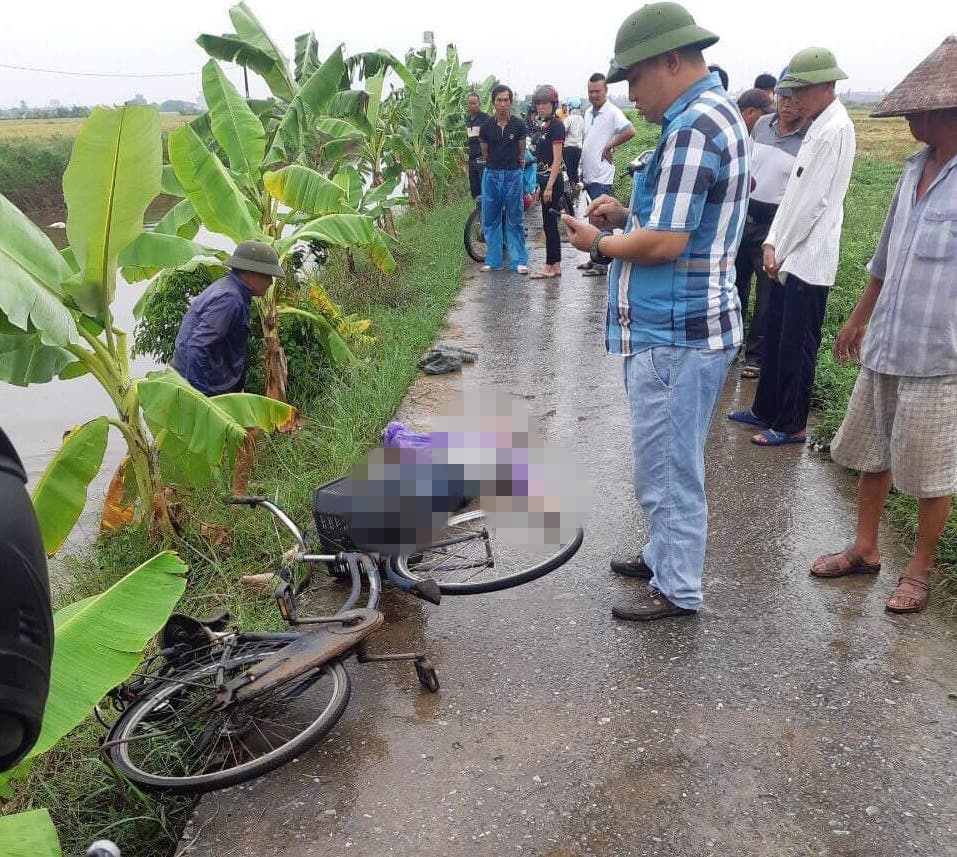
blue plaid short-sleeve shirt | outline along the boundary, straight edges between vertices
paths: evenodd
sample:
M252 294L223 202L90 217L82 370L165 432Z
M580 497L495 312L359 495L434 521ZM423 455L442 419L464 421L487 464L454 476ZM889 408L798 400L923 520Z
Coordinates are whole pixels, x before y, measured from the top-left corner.
M734 282L734 261L745 223L750 185L750 151L746 126L736 106L729 99L714 72L691 86L664 112L662 137L645 170L635 175L626 233L638 228L690 233L689 243L676 260L652 266L615 259L610 269L606 343L608 353L627 355L661 345L720 350L742 344L742 312Z

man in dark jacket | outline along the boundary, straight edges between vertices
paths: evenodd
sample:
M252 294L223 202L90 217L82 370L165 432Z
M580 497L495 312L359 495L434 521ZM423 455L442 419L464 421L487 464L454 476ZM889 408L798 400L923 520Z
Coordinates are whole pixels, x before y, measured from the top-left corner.
M226 261L230 273L213 283L193 300L181 324L176 340L172 366L196 389L209 396L240 391L244 386L249 328L249 306L253 296L263 296L272 283L273 277L285 275L276 252L269 244L257 241L243 241Z

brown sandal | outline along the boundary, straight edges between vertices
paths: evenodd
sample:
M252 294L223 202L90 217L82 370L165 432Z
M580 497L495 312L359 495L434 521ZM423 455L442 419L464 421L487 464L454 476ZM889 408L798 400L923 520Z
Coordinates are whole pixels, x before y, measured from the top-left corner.
M928 582L919 578L904 575L899 577L897 586L888 601L884 609L888 612L899 614L915 613L923 611L928 604L930 592L930 586ZM902 607L892 606L891 601L895 599L905 599L912 603ZM906 585L921 592L920 596L911 595L901 591Z
M822 555L810 566L810 575L820 578L836 578L850 575L865 574L871 575L879 573L881 566L880 562L874 563L867 562L854 550L852 545L840 552ZM840 557L847 561L847 565L842 567L839 562Z

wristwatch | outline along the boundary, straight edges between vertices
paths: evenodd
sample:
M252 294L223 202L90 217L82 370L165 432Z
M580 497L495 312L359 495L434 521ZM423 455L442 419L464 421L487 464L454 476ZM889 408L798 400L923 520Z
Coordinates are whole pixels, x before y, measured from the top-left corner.
M598 248L599 243L602 238L607 237L607 233L598 232L592 240L589 250L590 259L594 264L603 265L607 265L612 262L612 258L601 254Z

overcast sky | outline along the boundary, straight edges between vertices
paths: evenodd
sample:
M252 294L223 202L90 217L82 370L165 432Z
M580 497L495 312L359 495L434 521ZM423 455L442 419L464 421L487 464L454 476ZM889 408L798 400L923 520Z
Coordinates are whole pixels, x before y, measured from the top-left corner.
M423 31L432 30L440 47L455 42L463 59L472 59L474 79L496 74L522 95L542 81L556 84L562 97L584 94L587 77L594 71L606 71L619 23L639 5L631 2L583 3L577 17L573 2L517 2L513 0L370 0L343 2L336 0L251 0L250 6L291 60L295 35L314 29L323 56L343 41L349 53L385 47L401 57L410 46L421 44ZM54 98L65 104L119 103L141 92L150 101L176 97L194 101L200 90L199 70L206 57L193 39L202 32L218 34L232 30L227 11L230 3L213 0L163 0L151 3L127 0L17 0L4 5L0 44L0 64L89 73L140 75L190 73L179 77L106 78L65 76L0 68L0 106L15 106L22 99L32 106L46 105ZM730 74L732 92L748 87L759 72L778 73L793 53L809 44L832 48L849 77L846 86L858 90L889 89L957 27L953 0L909 0L905 2L814 0L785 4L756 0L693 0L686 5L700 24L721 35L721 41L705 53L709 62L721 64ZM612 91L625 96L625 84L617 84ZM241 81L242 71L233 69L231 79ZM555 31L556 21L567 28L561 34ZM266 88L257 84L253 94L263 94Z

